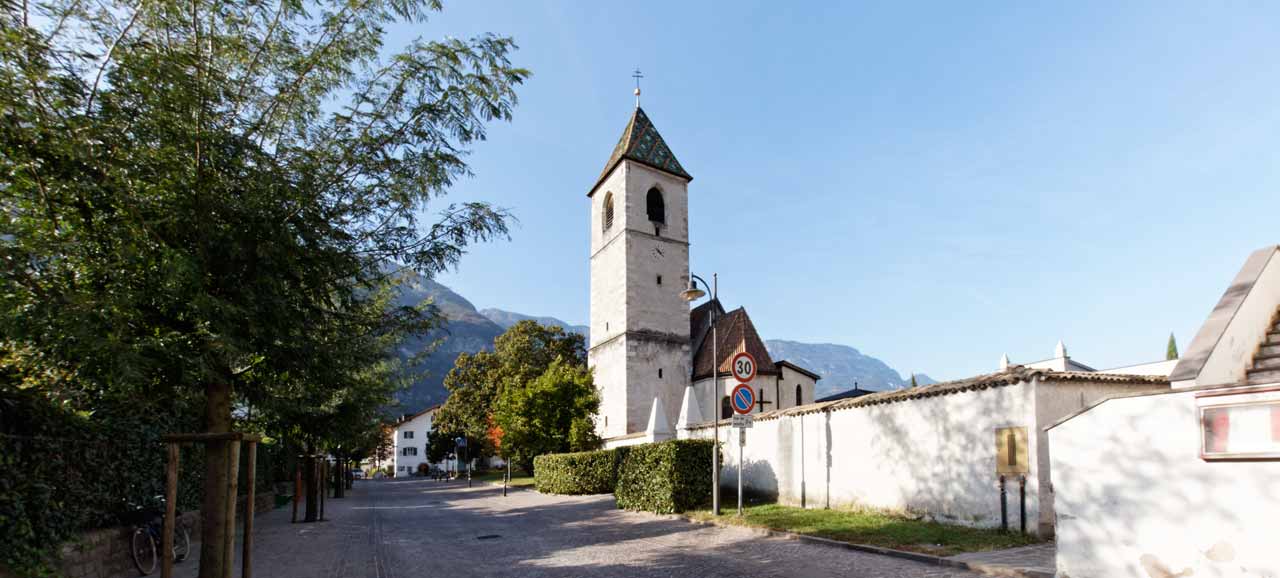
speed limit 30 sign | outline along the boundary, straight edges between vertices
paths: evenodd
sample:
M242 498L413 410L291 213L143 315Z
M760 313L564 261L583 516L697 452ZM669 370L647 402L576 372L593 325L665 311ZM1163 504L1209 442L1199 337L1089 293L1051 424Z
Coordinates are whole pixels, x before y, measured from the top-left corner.
M756 362L753 356L746 352L740 352L733 357L731 363L731 368L734 378L741 383L746 383L752 381L756 375Z

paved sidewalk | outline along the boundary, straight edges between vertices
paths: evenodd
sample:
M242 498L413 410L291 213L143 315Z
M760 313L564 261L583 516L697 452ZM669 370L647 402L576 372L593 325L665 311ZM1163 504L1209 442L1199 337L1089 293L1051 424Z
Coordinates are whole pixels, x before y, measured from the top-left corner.
M616 510L612 496L550 496L531 491L513 491L503 498L500 488L481 483L470 489L462 482L444 483L413 479L358 482L348 499L327 501L326 523L290 524L288 507L257 516L253 575L260 578L391 578L448 575L452 578L499 576L620 578L643 577L779 577L954 578L979 576L963 570L761 535L746 528L724 528L691 524L679 519ZM198 562L192 560L176 566L178 578L195 578Z
M1056 572L1056 545L1052 542L1003 550L962 554L951 557L951 559L980 564L994 568L1002 568L1020 571L1027 575L1054 576Z

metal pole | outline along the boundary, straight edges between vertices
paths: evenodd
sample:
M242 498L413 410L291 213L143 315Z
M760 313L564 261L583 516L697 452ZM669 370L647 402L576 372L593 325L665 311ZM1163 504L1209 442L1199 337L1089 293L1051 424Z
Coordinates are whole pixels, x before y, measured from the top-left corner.
M509 459L506 462L507 469L506 474L504 478L503 489L503 497L507 496L507 490L509 481L511 477L511 464Z
M737 514L740 518L743 514L743 483L742 479L743 461L743 448L745 444L745 429L739 428L739 433L740 437L739 444L739 452L737 468L737 487L738 493L737 500Z
M717 329L718 287L718 273L713 273L711 316L712 341L713 347L712 397L713 425L715 440L712 454L713 476L713 515L717 516L721 515L720 496L719 429L720 414L719 367Z
M465 451L464 452L467 458L466 462L467 472L467 476L468 488L472 487L472 468L471 463L469 459L469 446L464 446Z
M1020 478L1020 531L1022 534L1026 534L1026 476L1022 475Z

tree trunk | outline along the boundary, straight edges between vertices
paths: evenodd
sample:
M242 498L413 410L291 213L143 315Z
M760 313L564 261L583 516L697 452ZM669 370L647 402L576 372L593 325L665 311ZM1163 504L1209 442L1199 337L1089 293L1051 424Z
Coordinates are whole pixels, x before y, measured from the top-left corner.
M345 461L341 454L336 457L334 487L334 499L340 499L345 497L346 481L346 470Z
M305 492L306 496L304 522L315 522L318 518L318 476L317 461L312 454L313 450L309 443L307 446L307 454L304 464L304 481L306 488Z
M211 442L206 445L205 468L201 513L202 523L199 578L223 578L223 571L225 533L229 530L226 517L227 483L228 442ZM231 430L231 408L232 388L229 383L208 383L206 387L206 431L212 433L225 433Z

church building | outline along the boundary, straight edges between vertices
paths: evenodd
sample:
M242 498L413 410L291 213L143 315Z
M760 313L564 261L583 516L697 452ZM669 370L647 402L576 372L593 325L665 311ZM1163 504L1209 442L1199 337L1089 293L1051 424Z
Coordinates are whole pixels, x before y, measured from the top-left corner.
M756 412L780 409L813 402L817 374L788 362L772 360L745 308L727 311L714 298L692 310L681 294L690 286L688 208L688 185L693 180L638 104L596 183L589 189L591 240L590 267L590 339L587 362L595 369L595 382L602 395L596 429L609 447L675 438L675 424L686 426L717 416L728 418L728 391L736 384L728 372L731 357L742 350L753 354L759 367L753 385L757 394ZM711 383L714 379L720 384L713 399Z

